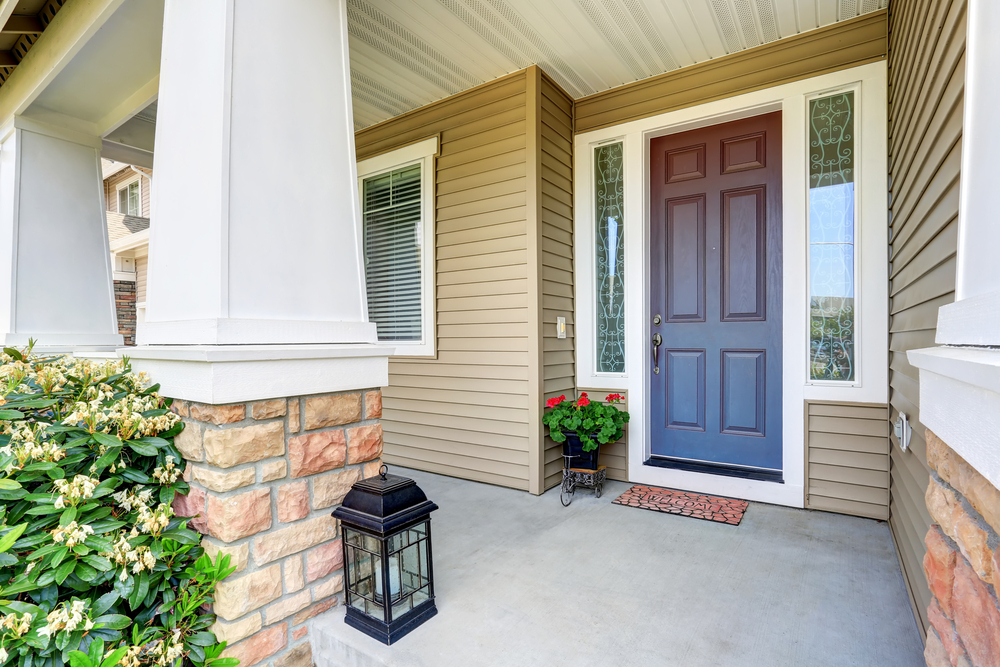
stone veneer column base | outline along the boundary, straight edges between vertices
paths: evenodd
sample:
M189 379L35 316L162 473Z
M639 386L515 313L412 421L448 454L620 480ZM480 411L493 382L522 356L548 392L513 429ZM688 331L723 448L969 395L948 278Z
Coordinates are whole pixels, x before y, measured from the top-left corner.
M173 408L187 424L175 443L189 463L184 474L191 487L190 494L176 497L174 507L178 515L193 517L190 525L204 534L203 545L209 554L227 553L238 570L217 588L214 610L218 617L213 629L219 639L230 643L223 655L239 658L243 667L266 663L271 667L307 667L312 664L312 650L305 621L339 604L343 591L342 551L338 522L330 516L355 481L377 474L382 450L381 391L375 389L216 405L175 400Z
M995 667L1000 664L1000 604L997 599L996 586L1000 581L1000 491L928 429L926 434L928 462L933 469L925 500L934 523L926 535L927 553L924 559L924 568L933 597L928 609L929 627L925 652L928 667Z

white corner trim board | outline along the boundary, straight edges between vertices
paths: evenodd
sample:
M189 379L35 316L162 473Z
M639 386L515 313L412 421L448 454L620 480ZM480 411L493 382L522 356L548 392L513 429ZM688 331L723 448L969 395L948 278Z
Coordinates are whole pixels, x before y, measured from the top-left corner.
M575 139L575 246L577 386L630 392L629 477L630 481L799 507L804 506L805 472L804 401L809 400L842 401L885 404L888 397L888 338L887 191L886 63L877 62L577 135ZM650 451L648 382L650 325L647 313L649 289L649 143L652 138L780 110L782 114L783 316L783 484L645 466ZM818 383L808 381L809 332L807 243L808 135L807 116L809 99L843 90L855 90L859 111L857 130L860 152L857 216L858 235L856 279L859 316L857 348L859 381L850 384ZM593 147L613 141L623 141L626 357L625 374L598 374L595 369L596 321L594 288Z
M919 369L920 421L994 485L1000 487L1000 350L941 347L910 350L907 355L910 363Z

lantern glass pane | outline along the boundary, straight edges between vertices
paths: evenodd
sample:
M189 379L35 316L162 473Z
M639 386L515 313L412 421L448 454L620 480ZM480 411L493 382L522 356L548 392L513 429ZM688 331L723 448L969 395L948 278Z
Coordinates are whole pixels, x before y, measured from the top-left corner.
M393 605L392 610L392 616L393 620L400 618L403 615L411 611L412 607L411 599L408 595L399 602Z
M362 541L362 547L366 550L372 553L380 553L380 541L374 537L363 534L361 535Z
M414 608L421 604L429 599L430 595L429 591L429 587L425 587L415 592L411 597L412 601L412 605Z
M401 581L403 594L407 595L427 584L427 563L426 540L421 540L403 549L402 554L402 574Z

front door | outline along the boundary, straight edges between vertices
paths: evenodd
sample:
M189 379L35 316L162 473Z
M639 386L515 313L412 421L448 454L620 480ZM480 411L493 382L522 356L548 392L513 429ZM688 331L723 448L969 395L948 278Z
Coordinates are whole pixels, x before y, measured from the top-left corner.
M782 467L782 325L781 112L777 112L651 140L650 148L651 330L651 458L649 464L779 481Z

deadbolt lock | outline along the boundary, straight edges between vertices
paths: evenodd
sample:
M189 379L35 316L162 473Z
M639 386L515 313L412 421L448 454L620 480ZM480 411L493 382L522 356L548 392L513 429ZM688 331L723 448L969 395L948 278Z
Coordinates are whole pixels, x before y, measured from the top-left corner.
M662 320L660 314L656 314L653 319L653 324L654 326L658 326L661 324Z

